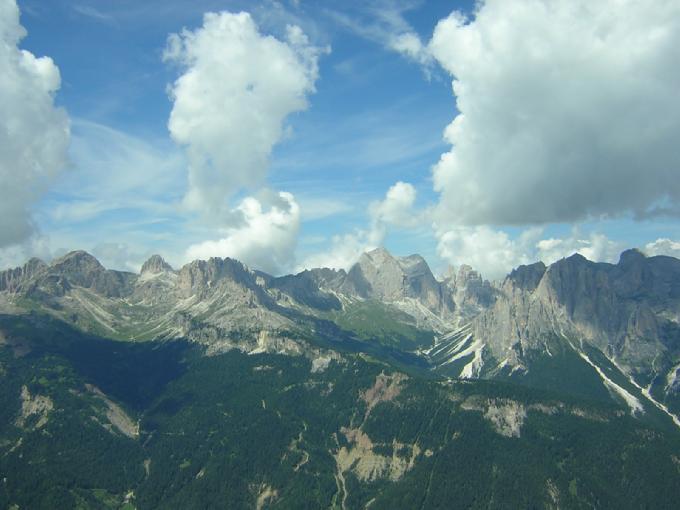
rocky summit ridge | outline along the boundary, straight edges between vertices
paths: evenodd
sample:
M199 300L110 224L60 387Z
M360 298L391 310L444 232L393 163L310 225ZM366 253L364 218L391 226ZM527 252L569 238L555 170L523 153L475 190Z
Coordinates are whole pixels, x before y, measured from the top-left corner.
M158 254L146 260L139 274L106 269L90 253L74 251L48 264L33 258L22 267L0 272L0 311L7 313L44 313L91 333L124 340L156 340L181 338L204 344L211 353L235 348L249 352L267 351L296 354L314 351L311 345L350 346L375 353L376 344L403 351L411 362L447 377L510 379L560 389L585 385L573 381L587 372L602 387L637 413L646 403L669 415L680 412L680 260L662 256L648 257L635 249L622 253L618 264L596 263L576 254L547 266L541 262L516 268L502 282L490 283L465 264L438 280L420 255L397 257L380 248L364 254L348 271L319 268L279 277L256 271L231 258L193 261L175 270Z

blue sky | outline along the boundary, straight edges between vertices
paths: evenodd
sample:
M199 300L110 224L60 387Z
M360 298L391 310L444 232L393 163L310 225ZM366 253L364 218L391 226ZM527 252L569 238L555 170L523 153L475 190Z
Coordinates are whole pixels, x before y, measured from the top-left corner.
M232 256L270 272L287 272L315 265L348 266L362 251L382 244L398 255L422 253L437 272L466 261L496 279L513 266L540 258L549 262L578 250L593 259L615 261L621 249L635 245L655 254L679 255L677 152L670 141L679 134L678 108L670 104L678 76L665 70L669 62L678 63L672 34L657 38L637 56L625 56L626 48L668 28L679 12L670 2L655 3L657 13L618 12L601 21L614 4L608 1L575 17L564 2L556 2L545 12L530 0L474 2L429 2L388 0L372 2L268 1L185 1L19 0L20 22L28 34L17 46L38 57L49 56L59 71L62 83L51 94L56 109L63 108L70 122L66 164L61 163L40 193L27 193L21 209L29 215L30 230L0 247L0 262L7 267L32 254L50 258L77 247L93 252L108 267L133 270L156 251L178 266L194 256ZM257 121L239 104L240 91L229 86L232 75L250 75L263 103L280 94L290 107L263 106ZM214 111L183 109L202 88L178 88L176 80L195 71L209 88ZM286 87L248 64L256 57L263 66L293 52L280 76L304 77L304 82ZM249 38L242 47L251 57L221 63L220 56L243 33ZM199 126L203 137L181 131L181 124L209 118L212 132ZM652 132L632 133L661 115L674 117ZM169 57L169 34L180 34L182 53ZM34 182L7 178L7 189L37 188ZM253 158L264 153L268 163L250 163L250 139L268 139L252 148ZM286 27L298 25L305 40L297 46ZM583 44L570 44L556 34L583 34ZM633 68L647 78L633 84L623 79ZM269 36L281 43L268 54L261 45ZM460 130L445 137L445 129L457 117ZM188 40L205 36L206 43L193 49ZM206 176L222 174L225 180L212 186ZM212 26L203 16L206 12L218 13ZM229 25L242 10L250 18ZM168 126L171 114L181 121L174 130ZM455 96L451 88L454 77L459 83ZM206 197L218 194L217 206ZM252 131L239 134L240 124ZM192 189L198 200L187 200Z

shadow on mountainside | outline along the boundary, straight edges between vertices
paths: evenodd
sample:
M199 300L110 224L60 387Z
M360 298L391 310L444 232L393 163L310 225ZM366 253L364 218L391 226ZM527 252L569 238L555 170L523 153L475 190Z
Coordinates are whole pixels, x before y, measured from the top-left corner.
M186 371L186 361L191 355L200 355L200 348L184 340L133 343L108 339L79 331L66 323L45 315L32 313L23 315L12 315L0 314L0 332L4 338L4 342L14 349L15 356L40 357L51 355L63 358L88 382L96 386L105 393L138 411L146 409L163 391L167 384L181 376Z

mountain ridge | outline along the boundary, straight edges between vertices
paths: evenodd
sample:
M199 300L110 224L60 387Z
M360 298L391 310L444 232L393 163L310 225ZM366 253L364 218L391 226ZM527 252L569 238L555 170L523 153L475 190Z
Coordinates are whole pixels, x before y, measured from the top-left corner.
M606 374L598 377L614 398L631 396L651 403L668 414L680 413L680 260L667 256L647 257L638 250L624 250L617 264L591 262L577 253L547 266L542 262L516 267L500 282L491 284L469 266L462 265L457 271L437 280L421 256L395 257L382 248L364 254L348 271L320 268L283 276L272 276L226 257L192 261L175 270L159 255L150 256L138 274L105 269L95 257L83 251L73 251L47 264L33 258L21 267L0 272L0 307L19 309L27 305L86 330L130 340L185 338L204 344L215 353L230 349L298 353L308 352L307 341L335 342L338 337L371 349L376 343L421 357L434 372L448 377L532 379L539 365L552 362L553 351L576 356L592 370L614 370L622 382L616 383Z

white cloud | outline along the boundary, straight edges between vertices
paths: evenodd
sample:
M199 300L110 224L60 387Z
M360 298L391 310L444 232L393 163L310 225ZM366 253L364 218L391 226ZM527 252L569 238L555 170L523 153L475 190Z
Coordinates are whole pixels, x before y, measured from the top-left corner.
M578 228L574 228L569 236L562 238L543 238L543 228L535 227L526 229L514 238L502 230L495 230L487 226L458 227L437 231L439 256L453 265L469 264L489 279L501 279L513 269L522 264L530 264L540 260L548 265L558 260L579 253L591 261L616 263L620 254L626 247L621 243L612 240L597 231L583 235Z
M31 52L17 48L26 31L19 23L19 10L14 0L0 0L0 109L3 126L0 133L0 215L2 222L0 229L0 248L23 242L35 232L30 210L48 188L60 170L66 166L66 157L69 140L69 121L65 110L54 107L54 95L60 87L60 74L58 68L49 57L36 58Z
M433 58L428 48L422 42L419 36L414 32L404 32L390 37L388 41L388 47L393 50L424 66L426 69L433 64Z
M20 244L16 244L4 248L0 248L0 271L7 269L23 266L31 257L36 257L48 262L56 255L51 250L49 246L49 237L42 235L35 235Z
M532 257L533 245L537 237L541 233L540 229L530 229L517 239L512 239L505 231L498 231L486 226L476 227L456 227L446 230L437 232L438 243L437 250L440 257L456 267L462 264L469 264L481 273L485 278L496 279L504 277L511 269L520 265L535 262Z
M680 241L676 241L666 238L660 238L645 245L643 251L649 256L663 255L670 256L677 258L680 258Z
M358 230L352 233L332 236L330 248L310 255L297 267L296 271L301 271L305 269L319 268L348 269L355 263L363 253L379 246L382 240L373 238L374 232L362 230Z
M389 188L384 198L369 205L370 226L366 229L358 229L351 233L333 236L330 248L310 255L298 266L298 270L322 267L326 267L338 269L349 269L359 258L364 253L382 245L389 227L406 228L414 228L421 225L427 216L427 211L418 211L414 208L417 195L416 189L409 183L399 181Z
M318 76L318 59L323 50L311 45L299 26L288 26L286 42L261 34L249 13L206 13L202 27L192 31L185 29L179 34L170 34L163 59L179 65L183 73L170 88L173 107L168 125L172 138L186 148L189 160L189 189L184 202L190 209L201 211L211 216L229 212L228 200L242 188L256 188L262 185L266 176L272 149L285 135L284 121L290 114L307 109L307 96L315 90L314 84Z
M415 188L409 183L399 181L389 188L384 199L373 203L369 206L369 210L374 228L382 228L382 226L393 225L399 227L413 227L417 225L421 222L420 214L415 211L414 207L417 193Z
M406 12L414 10L420 6L421 2L397 0L385 0L378 2L368 3L356 11L353 16L338 11L328 10L327 14L339 25L370 41L380 44L390 50L395 51L424 66L426 73L433 62L432 55L404 16Z
M91 251L92 255L96 257L103 266L107 268L137 273L139 272L143 263L148 257L141 253L137 253L133 252L128 244L122 243L103 242L93 247Z
M660 202L680 202L680 186L677 142L680 137L680 101L676 100L680 78L680 3L673 0L576 0L572 1L488 0L480 4L472 21L457 12L438 23L428 47L439 63L454 77L453 88L459 113L444 133L452 148L433 168L435 189L441 193L439 222L470 225L515 225L567 221L632 212L639 215L649 214Z
M626 248L623 244L611 240L602 234L594 232L589 235L585 239L576 228L570 237L561 239L552 238L540 240L536 245L537 252L536 259L548 264L577 253L592 261L616 263L621 253Z
M243 262L250 266L276 275L292 267L300 222L300 210L292 194L283 192L277 194L265 193L260 197L246 197L233 212L236 217L242 217L242 224L225 229L223 239L200 242L190 246L186 254L187 260L204 259L212 257L230 257Z

